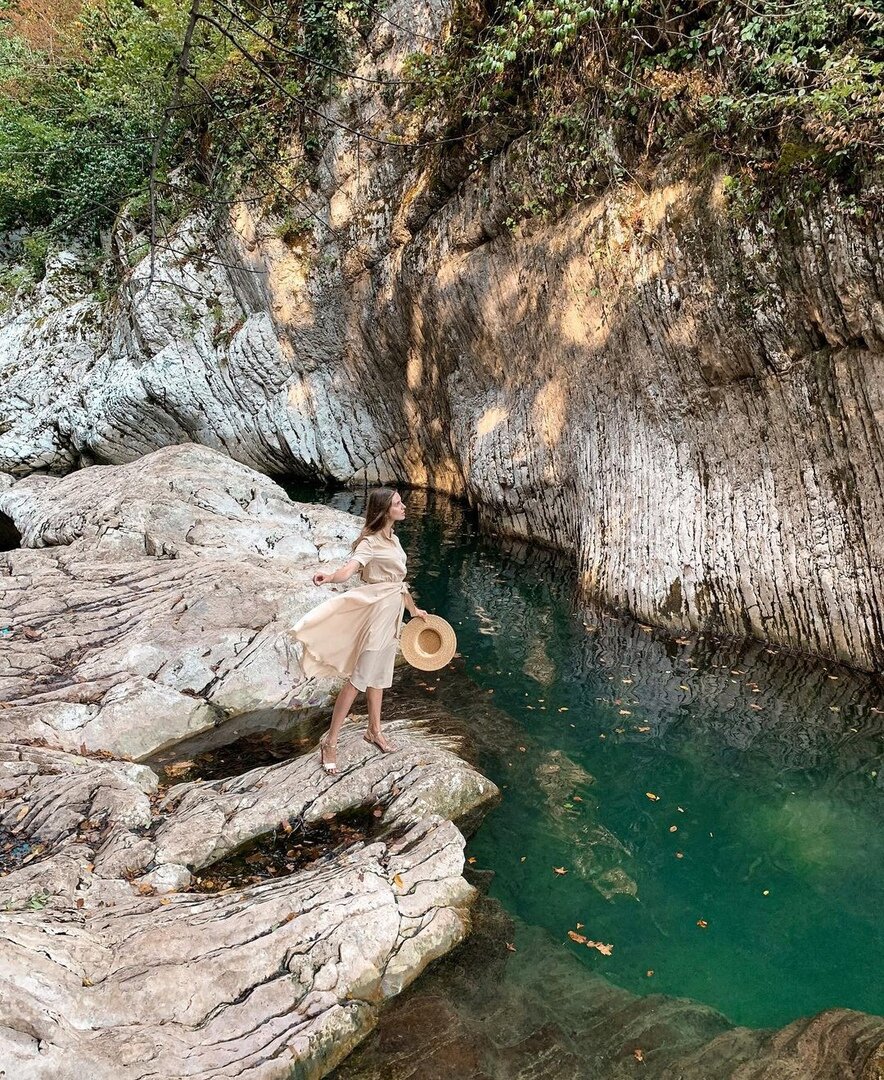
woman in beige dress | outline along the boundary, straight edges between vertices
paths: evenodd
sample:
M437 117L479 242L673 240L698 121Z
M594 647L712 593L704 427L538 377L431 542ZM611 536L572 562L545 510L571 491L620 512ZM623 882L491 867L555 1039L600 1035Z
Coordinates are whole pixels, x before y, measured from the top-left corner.
M392 685L393 671L404 609L413 617L425 617L427 613L415 605L405 581L407 557L392 526L406 517L406 507L397 491L383 486L369 492L364 527L354 543L351 560L331 574L316 573L312 581L317 585L345 582L359 571L363 584L334 597L314 608L295 625L291 635L302 645L301 666L306 676L343 676L348 680L337 696L329 729L320 741L321 762L327 774L338 772L336 753L338 735L358 693L366 692L368 711L368 729L363 737L386 754L396 749L381 732L381 709L384 689Z

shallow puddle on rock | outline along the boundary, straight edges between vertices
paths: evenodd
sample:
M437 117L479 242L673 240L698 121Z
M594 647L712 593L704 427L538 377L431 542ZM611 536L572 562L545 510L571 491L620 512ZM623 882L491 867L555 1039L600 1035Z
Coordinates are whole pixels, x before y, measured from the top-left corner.
M159 774L162 784L219 779L240 775L252 769L275 764L303 754L315 746L320 735L327 725L328 709L324 716L317 713L306 714L285 709L266 709L233 718L208 731L164 751L145 762Z
M376 839L382 830L372 809L363 808L313 823L293 822L246 845L238 851L199 872L188 891L212 893L259 883L291 875L318 861L332 859L344 849Z

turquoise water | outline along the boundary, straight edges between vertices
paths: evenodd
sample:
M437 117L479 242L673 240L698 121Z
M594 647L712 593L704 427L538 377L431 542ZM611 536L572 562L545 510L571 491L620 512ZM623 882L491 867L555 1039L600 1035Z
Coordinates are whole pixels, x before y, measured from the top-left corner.
M482 539L468 514L446 500L409 493L409 518L398 530L409 555L410 581L420 604L447 617L457 628L461 657L438 675L403 672L396 694L424 695L459 719L474 738L478 765L503 789L503 799L467 846L474 868L494 871L490 892L522 921L549 931L587 967L633 993L685 996L715 1007L737 1024L772 1027L835 1005L884 1014L884 829L884 771L880 771L884 701L881 684L827 663L807 663L778 650L690 636L678 640L604 612L581 609L572 594L573 569L562 556ZM361 499L343 492L325 501L359 513ZM569 930L613 948L609 956L568 938Z

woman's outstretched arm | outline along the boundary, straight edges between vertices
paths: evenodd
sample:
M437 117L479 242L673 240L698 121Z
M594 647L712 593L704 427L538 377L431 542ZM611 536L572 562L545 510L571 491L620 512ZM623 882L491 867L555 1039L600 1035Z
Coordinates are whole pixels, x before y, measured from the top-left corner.
M315 585L319 586L334 583L341 583L347 580L360 570L362 565L357 559L352 559L332 573L324 573L320 572L314 575L312 580Z

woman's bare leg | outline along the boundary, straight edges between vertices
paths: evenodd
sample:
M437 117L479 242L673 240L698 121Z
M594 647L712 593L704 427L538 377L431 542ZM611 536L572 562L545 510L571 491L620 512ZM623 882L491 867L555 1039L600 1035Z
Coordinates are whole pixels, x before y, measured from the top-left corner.
M395 749L381 732L381 713L384 690L380 688L368 687L366 693L368 712L368 736L381 750L388 752Z
M348 680L340 691L336 699L329 729L322 739L322 758L324 763L331 764L336 763L336 745L340 730L359 692Z

